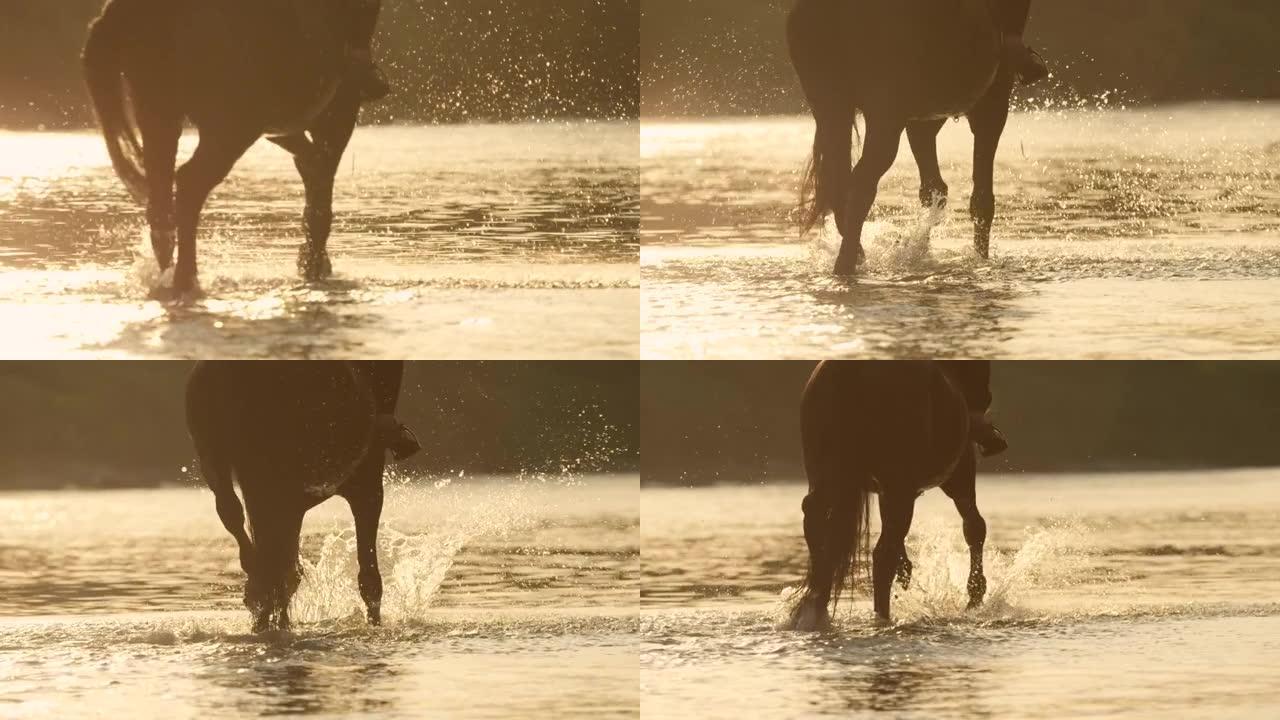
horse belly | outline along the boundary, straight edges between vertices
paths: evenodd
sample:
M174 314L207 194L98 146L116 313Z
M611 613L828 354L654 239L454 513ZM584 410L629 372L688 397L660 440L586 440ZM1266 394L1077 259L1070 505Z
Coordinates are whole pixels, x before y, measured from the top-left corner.
M863 10L854 21L864 26L855 36L866 46L863 52L856 52L855 72L865 111L882 109L911 120L918 120L957 116L967 113L988 90L994 81L1001 61L1002 43L1001 35L985 0L862 0Z
M335 97L345 64L345 43L337 33L338 19L323 12L324 4L314 4L312 15L300 15L298 0L191 0L174 32L180 65L185 82L184 99L189 115L198 126L232 121L259 126L266 135L288 135L306 130Z

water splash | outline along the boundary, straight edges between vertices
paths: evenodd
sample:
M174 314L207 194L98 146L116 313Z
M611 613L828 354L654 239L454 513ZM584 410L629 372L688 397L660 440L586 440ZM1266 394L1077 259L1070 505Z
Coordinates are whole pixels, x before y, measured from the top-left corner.
M892 220L867 221L863 230L863 246L867 257L860 274L893 279L912 279L949 271L970 269L976 264L982 262L967 244L958 251L936 251L932 242L936 233L945 232L952 216L944 203L923 208L917 215L913 224ZM825 226L810 245L806 262L814 273L825 274L834 265L840 249L841 236L832 216L828 217Z
M1039 602L1034 608L1028 603L1032 597L1040 600L1050 591L1069 588L1086 580L1090 583L1090 597L1096 614L1100 595L1104 601L1110 594L1097 588L1099 578L1091 571L1094 554L1085 526L1079 521L1063 520L1039 527L1027 528L1020 544L1013 550L1001 550L988 546L984 558L988 590L982 607L968 611L967 581L970 563L969 553L959 526L933 518L916 522L907 543L907 553L915 568L909 589L893 585L892 610L896 626L960 622L986 624L1043 617L1047 611ZM837 627L865 627L872 616L869 601L842 604L832 620ZM779 594L780 601L773 613L781 625L789 618L799 598L795 588L787 587Z
M461 552L469 543L488 536L503 535L528 527L535 519L538 509L533 501L537 486L530 483L517 482L493 488L455 490L450 483L437 483L429 495L431 503L448 507L448 512L438 514L443 524L427 533L411 534L400 532L384 523L379 534L379 559L384 582L383 615L390 622L422 619L438 598L440 589ZM292 605L293 617L302 622L316 622L364 616L364 605L358 589L355 533L349 529L323 536L318 557L302 557L303 579Z

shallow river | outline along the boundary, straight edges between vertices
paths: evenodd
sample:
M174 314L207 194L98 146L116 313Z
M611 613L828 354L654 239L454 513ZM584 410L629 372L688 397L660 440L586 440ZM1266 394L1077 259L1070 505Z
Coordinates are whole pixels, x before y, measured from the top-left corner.
M1275 357L1280 354L1280 308L1273 300L1280 256L1280 105L1258 103L1166 107L1140 110L1042 111L1014 113L997 159L996 188L999 208L989 263L976 259L968 213L972 141L966 124L948 124L940 137L940 162L951 189L951 207L931 215L918 209L918 177L905 139L897 163L883 181L865 241L870 264L856 281L831 276L839 240L833 224L802 240L788 218L798 194L799 171L812 143L812 119L796 117L697 122L646 122L642 132L642 353L647 358L983 357L1020 358Z

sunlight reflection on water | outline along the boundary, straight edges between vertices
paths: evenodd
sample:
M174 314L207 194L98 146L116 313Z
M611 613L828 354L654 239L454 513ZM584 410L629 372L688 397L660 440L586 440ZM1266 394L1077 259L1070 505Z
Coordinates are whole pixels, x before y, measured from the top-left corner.
M265 143L256 145L209 201L200 242L203 300L168 309L146 299L157 279L142 217L110 170L100 138L88 133L0 133L0 314L20 329L5 354L12 357L189 357L203 354L222 357L635 357L638 352L638 232L635 157L638 128L634 123L577 122L520 125L363 128L358 131L338 177L331 251L337 275L333 282L307 287L294 271L302 205L301 184L287 154ZM195 138L186 137L183 152L190 152Z
M818 237L800 240L789 218L797 196L801 163L812 142L812 119L799 118L647 123L642 132L642 353L647 358L986 357L1276 357L1276 334L1258 330L1280 324L1274 302L1258 302L1280 269L1280 177L1276 169L1275 104L1257 103L1126 110L1027 112L1013 115L997 163L998 215L991 262L980 262L970 248L972 233L967 216L971 138L966 128L948 126L939 138L942 169L951 186L951 208L938 218L924 218L917 204L917 174L906 146L882 184L865 242L870 264L856 282L831 277L839 237L830 221Z

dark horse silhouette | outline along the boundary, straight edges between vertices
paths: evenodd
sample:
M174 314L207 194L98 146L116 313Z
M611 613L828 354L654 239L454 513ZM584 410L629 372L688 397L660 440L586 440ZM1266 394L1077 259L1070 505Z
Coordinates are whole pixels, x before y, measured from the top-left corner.
M331 231L333 183L337 168L355 127L360 104L359 89L345 80L345 44L338 4L298 0L109 0L91 27L83 55L87 82L114 169L136 200L146 205L153 249L162 271L174 265L175 229L178 249L172 289L180 295L197 289L196 235L199 216L208 196L250 146L264 136L292 153L305 186L304 242L297 268L307 280L321 280L332 274L326 246ZM179 140L187 119L199 130L199 144L191 158L174 172Z
M992 5L1000 0L798 0L789 18L787 29L791 59L816 121L815 145L802 190L801 227L807 232L834 211L842 242L835 273L850 276L864 259L861 241L863 226L874 203L879 182L894 163L905 129L921 172L921 203L928 207L945 205L948 189L940 174L935 138L948 117L967 115L975 140L971 214L975 228L975 249L982 258L988 257L995 202L993 185L994 159L1008 116L1015 75L1004 59L1002 32ZM865 137L860 159L851 169L852 139L858 114L865 118Z
M963 519L963 532L972 557L968 586L971 609L982 602L986 589L982 558L987 526L975 504L976 454L970 435L970 414L959 386L942 364L930 362L823 362L813 373L802 399L802 437L809 492L803 503L805 536L810 560L803 595L790 616L792 629L815 630L829 624L828 604L838 603L844 583L865 574L864 552L869 543L869 495L878 492L882 531L873 552L871 571L875 612L882 621L890 619L890 593L895 574L906 587L913 571L904 549L916 498L928 488L939 487L952 498Z
M366 379L348 362L201 362L194 369L187 387L187 424L196 448L205 481L214 494L218 516L239 545L240 564L247 577L244 600L253 615L255 631L289 627L288 606L300 580L298 560L300 533L305 512L336 494L347 500L354 516L359 567L359 587L371 623L379 624L382 583L377 561L376 540L383 499L384 452L375 432L375 397ZM237 483L244 498L243 507L232 485ZM245 529L246 508L250 533Z

